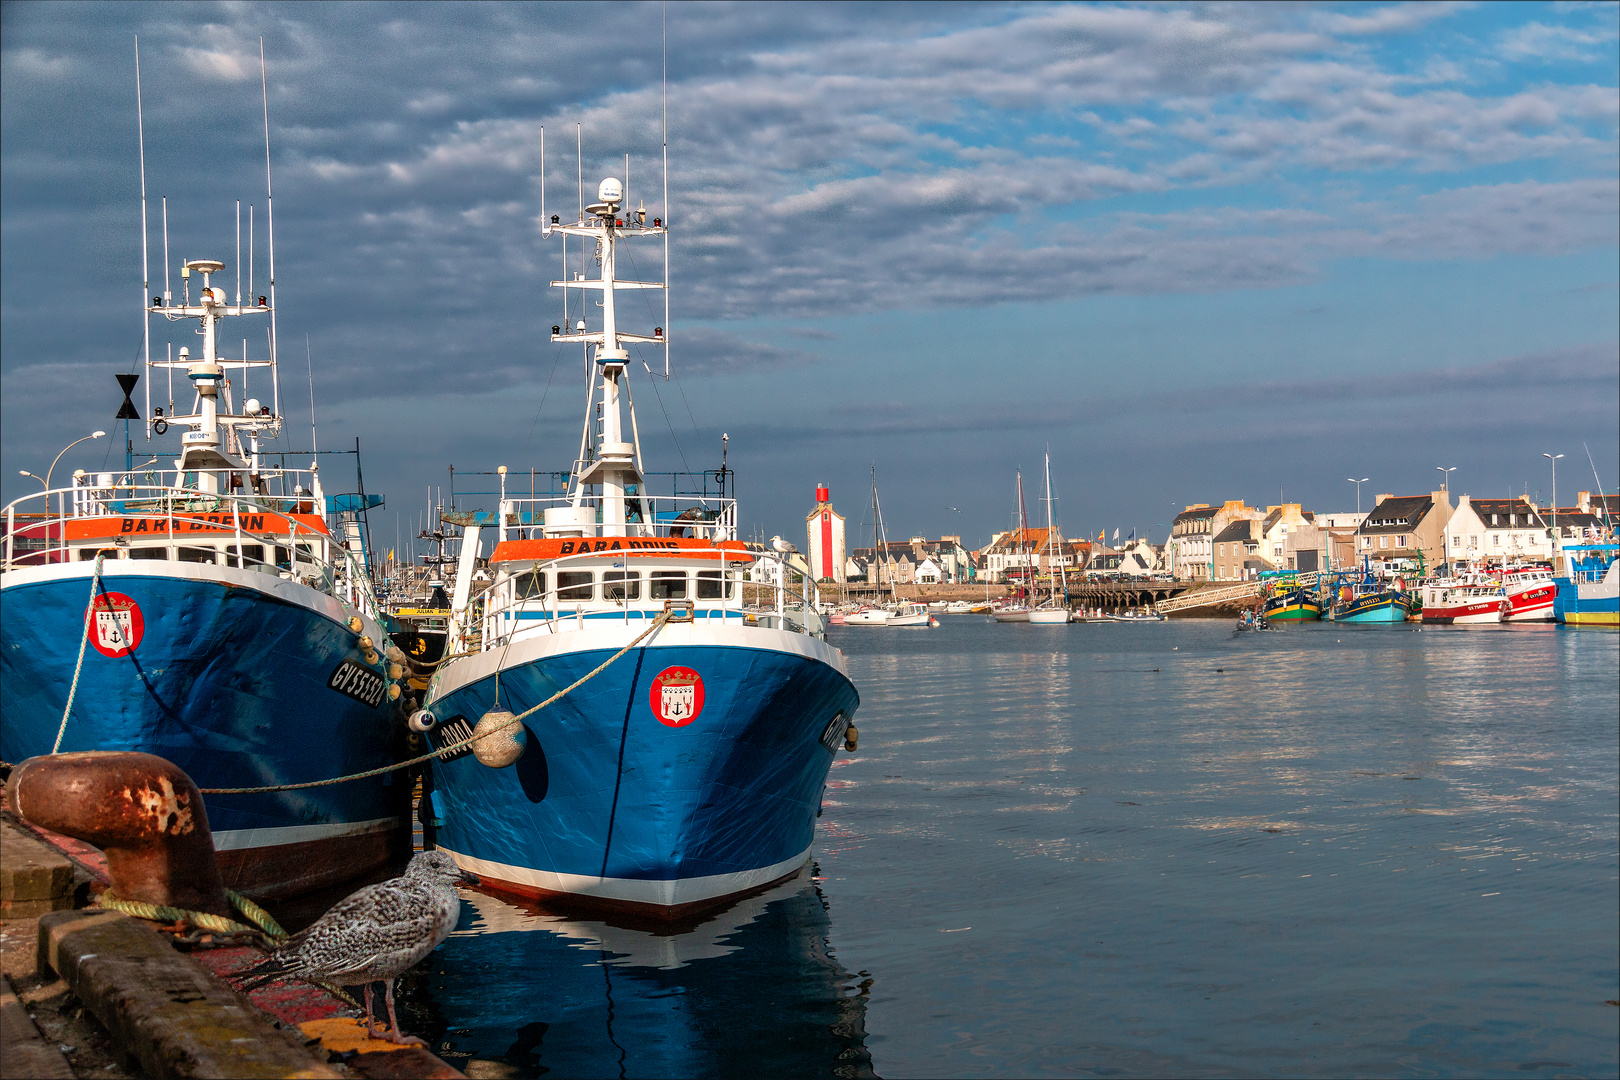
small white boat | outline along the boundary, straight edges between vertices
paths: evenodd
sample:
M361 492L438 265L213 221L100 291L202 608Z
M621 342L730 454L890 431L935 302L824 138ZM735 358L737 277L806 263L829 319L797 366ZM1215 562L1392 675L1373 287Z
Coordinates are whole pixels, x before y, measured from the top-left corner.
M890 612L883 608L863 607L855 611L846 613L843 618L844 625L879 625L888 624L890 617Z
M977 605L973 601L960 600L951 602L945 606L944 611L949 614L967 614L972 612Z
M1029 621L1030 611L1028 607L1023 605L1010 605L993 609L990 613L991 618L998 622L1012 623Z
M1105 617L1108 621L1132 623L1140 623L1164 621L1165 616L1148 610L1138 608L1119 614L1110 613Z
M1071 621L1071 614L1066 608L1058 607L1043 607L1027 612L1027 621L1033 624L1053 625L1060 624L1066 624Z
M931 614L926 605L919 603L900 603L889 609L885 624L891 626L923 626L938 625L938 621Z

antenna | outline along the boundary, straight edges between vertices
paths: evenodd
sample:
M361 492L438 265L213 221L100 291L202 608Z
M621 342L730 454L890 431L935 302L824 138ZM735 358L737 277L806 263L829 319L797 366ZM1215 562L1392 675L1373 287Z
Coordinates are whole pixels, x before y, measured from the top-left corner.
M582 124L577 125L577 168L578 174L579 220L583 221L583 190L582 167Z
M254 279L254 206L250 204L249 254L248 264L249 272L249 289L250 297L253 293Z
M240 221L240 202L239 198L236 202L236 305L240 310L241 304L241 244Z
M545 212L545 181L546 177L545 158L545 135L543 124L540 129L540 169L542 236L548 236L550 231L549 222Z
M149 293L150 281L149 274L146 187L144 164L144 121L139 67L138 34L135 38L135 69L137 90L138 143L139 147L142 237L142 266L143 354L144 369L147 375L145 391L147 442L151 440L150 418L151 414L150 343Z
M172 295L170 284L169 258L170 258L168 239L166 203L166 195L161 200L163 234L164 238L164 263L165 277L164 306L168 308Z
M1594 476L1594 480L1597 487L1600 504L1603 508L1602 517L1607 523L1608 517L1608 504L1604 496L1601 480L1598 475L1592 455L1587 444L1583 442L1583 447L1588 457Z
M670 354L670 342L669 241L670 215L668 189L667 88L667 0L662 13L663 24L662 133L664 248L664 338L666 362L665 378L669 378L671 369Z
M308 368L312 435L312 451L318 455L318 443L316 439L315 402L313 387L312 358L309 336L306 332L306 356Z
M266 153L267 221L269 251L268 255L270 280L269 289L270 311L270 354L274 401L273 410L276 417L280 418L279 391L278 342L276 315L273 225L273 197L271 185L270 133L268 119L267 80L263 41L261 36L261 86L263 106Z

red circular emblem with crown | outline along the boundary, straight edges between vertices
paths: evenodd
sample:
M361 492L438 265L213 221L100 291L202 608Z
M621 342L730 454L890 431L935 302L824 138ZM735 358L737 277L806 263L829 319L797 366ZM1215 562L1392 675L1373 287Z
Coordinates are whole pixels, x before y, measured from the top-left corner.
M144 620L140 607L133 599L122 593L110 592L95 597L88 615L88 635L90 643L102 654L110 658L118 658L128 655L138 647L144 635Z
M702 711L704 704L704 685L700 675L690 668L673 666L659 673L653 680L650 695L650 707L655 717L662 723L671 727L683 727L693 722Z

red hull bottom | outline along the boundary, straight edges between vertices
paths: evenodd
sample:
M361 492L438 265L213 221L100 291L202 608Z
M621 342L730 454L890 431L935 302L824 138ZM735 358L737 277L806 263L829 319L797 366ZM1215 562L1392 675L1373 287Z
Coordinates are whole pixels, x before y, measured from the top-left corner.
M307 894L371 876L409 852L409 834L402 824L400 828L345 837L335 837L269 847L236 849L215 852L224 885L254 899L279 900Z
M577 893L561 892L481 875L477 889L497 896L527 900L554 914L608 914L629 922L664 926L700 919L707 914L730 906L744 898L762 893L798 876L805 868L801 866L778 878L740 892L680 905L661 906Z

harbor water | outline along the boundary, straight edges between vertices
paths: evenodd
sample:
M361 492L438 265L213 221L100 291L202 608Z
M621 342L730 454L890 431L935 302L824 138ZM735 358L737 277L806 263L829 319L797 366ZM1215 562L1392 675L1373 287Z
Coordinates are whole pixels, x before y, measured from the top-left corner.
M859 751L840 754L831 774L810 872L694 925L656 932L469 893L458 931L404 986L405 1025L473 1076L1252 1076L1614 1076L1620 1067L1617 796L1620 634L1545 626L1448 629L1311 624L1238 635L1227 621L1029 626L958 616L937 629L833 628L861 694Z

